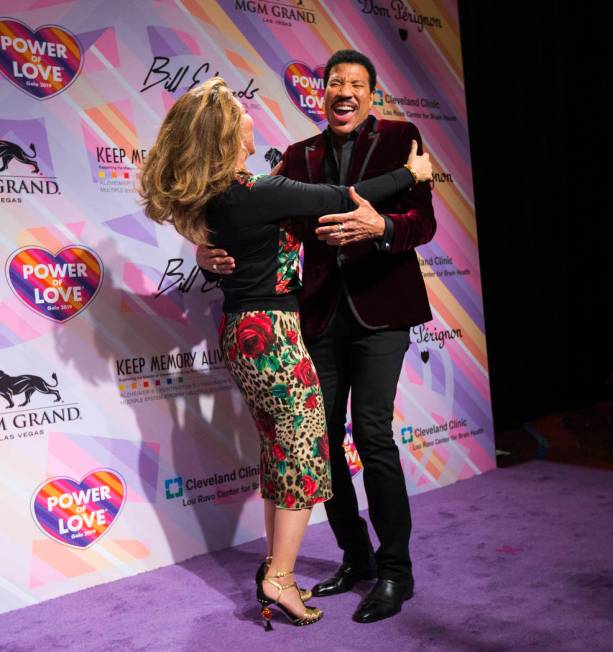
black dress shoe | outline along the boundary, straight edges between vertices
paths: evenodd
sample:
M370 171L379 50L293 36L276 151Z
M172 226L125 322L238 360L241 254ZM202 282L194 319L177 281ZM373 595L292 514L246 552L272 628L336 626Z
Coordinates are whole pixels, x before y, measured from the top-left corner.
M398 581L386 579L379 579L373 588L362 601L353 616L353 620L360 623L370 623L390 617L401 611L402 603L413 596L414 583L412 579L405 581Z
M343 563L338 569L333 576L322 581L315 585L312 590L313 596L322 597L343 593L352 589L356 583L362 580L368 580L373 579L376 575L375 567L353 565L349 563Z

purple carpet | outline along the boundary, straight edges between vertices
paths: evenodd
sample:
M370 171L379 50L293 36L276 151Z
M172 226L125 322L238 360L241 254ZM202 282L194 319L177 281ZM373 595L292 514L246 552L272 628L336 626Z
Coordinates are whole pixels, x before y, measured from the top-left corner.
M265 633L258 619L258 606L254 599L253 574L265 551L262 540L112 583L93 588L0 616L0 649L12 652L74 650L171 652L289 650L353 651L357 650L440 651L504 651L509 650L610 652L613 648L613 472L535 461L523 465L500 470L411 498L414 522L411 546L417 595L404 605L402 613L386 621L362 626L351 621L351 615L369 584L358 585L355 592L315 601L326 612L323 621L307 628L293 628L277 611L273 620L276 630ZM297 568L305 587L333 572L339 555L327 523L309 527Z

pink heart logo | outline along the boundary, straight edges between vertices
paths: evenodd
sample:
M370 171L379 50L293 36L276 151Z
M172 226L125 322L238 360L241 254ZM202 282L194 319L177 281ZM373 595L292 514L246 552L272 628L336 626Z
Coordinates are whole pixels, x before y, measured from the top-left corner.
M346 427L346 434L343 442L343 446L345 453L346 462L349 468L351 477L355 477L363 468L363 464L360 458L352 436L352 425L350 422Z
M286 91L297 108L305 115L316 123L321 122L326 119L324 108L324 89L323 78L325 67L321 66L311 69L308 65L295 60L287 65L283 74Z
M40 315L57 323L62 323L76 316L92 302L101 285L103 274L102 262L95 251L81 245L68 245L55 254L41 247L25 247L12 253L6 264L6 274L9 285L18 298L28 307Z
M51 25L40 26L34 33L26 24L14 19L2 19L0 23L0 71L13 84L22 91L40 100L49 99L67 88L74 82L82 67L82 48L76 37L62 27Z
M120 514L126 495L125 481L119 473L109 468L100 468L91 471L79 482L67 477L54 477L45 481L34 492L31 502L31 512L34 520L43 533L60 543L84 550L97 542L110 528Z

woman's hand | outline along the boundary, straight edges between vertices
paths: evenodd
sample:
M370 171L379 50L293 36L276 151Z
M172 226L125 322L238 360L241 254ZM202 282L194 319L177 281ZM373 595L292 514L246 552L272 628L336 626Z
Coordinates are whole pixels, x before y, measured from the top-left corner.
M418 144L416 140L412 140L411 148L406 166L407 166L415 177L417 181L421 182L422 181L432 180L432 165L429 158L429 153L425 153L421 156L417 154Z

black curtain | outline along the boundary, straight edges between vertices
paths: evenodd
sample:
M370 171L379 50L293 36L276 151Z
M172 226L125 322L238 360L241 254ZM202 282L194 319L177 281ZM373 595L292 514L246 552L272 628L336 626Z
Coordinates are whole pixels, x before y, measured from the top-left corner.
M613 252L610 234L611 168L608 153L611 79L609 45L611 38L608 3L518 2L460 0L459 6L486 325L495 426L498 432L542 415L585 406L609 397L613 327L607 313L611 310Z

